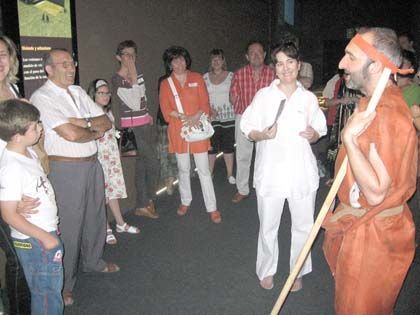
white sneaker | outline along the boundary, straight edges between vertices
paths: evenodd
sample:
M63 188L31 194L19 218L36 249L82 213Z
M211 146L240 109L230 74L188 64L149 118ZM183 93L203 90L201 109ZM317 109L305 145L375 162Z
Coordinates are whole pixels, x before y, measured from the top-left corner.
M236 184L236 181L234 177L233 176L229 176L228 178L228 182L233 185L234 184Z

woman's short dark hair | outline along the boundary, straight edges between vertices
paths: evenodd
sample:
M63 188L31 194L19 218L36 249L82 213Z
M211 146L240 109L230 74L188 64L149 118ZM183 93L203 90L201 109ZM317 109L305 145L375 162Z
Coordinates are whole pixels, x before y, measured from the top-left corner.
M89 87L88 85L87 93L91 98L95 103L96 94L99 88L106 85L106 86L110 87L108 81L104 79L98 78L90 82ZM111 99L108 105L104 107L104 109L107 113L110 110L111 106Z
M271 58L274 65L277 63L276 56L279 52L282 52L287 56L298 61L300 60L300 57L299 52L296 46L293 42L286 42L278 44L274 47L271 54Z
M121 56L123 50L127 48L133 48L136 54L137 54L137 47L136 43L132 40L125 40L121 42L117 45L116 55Z
M186 63L186 67L188 70L191 68L191 64L192 62L191 57L189 53L184 47L178 46L171 46L165 50L162 57L164 64L166 74L170 75L172 73L172 69L171 62L175 59L180 58L178 57L183 57Z

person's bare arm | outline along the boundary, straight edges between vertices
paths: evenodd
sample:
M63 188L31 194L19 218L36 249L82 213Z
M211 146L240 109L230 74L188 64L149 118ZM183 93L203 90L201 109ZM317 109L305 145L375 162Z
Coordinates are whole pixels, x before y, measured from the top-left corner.
M239 98L238 95L235 95L231 93L230 94L229 96L230 102L232 105L236 104Z
M374 144L371 144L369 155L365 157L358 144L357 139L368 127L374 119L376 113L374 112L368 115L366 112L359 112L357 109L352 116L351 116L342 132L343 142L346 148L350 166L354 175L356 181L361 191L370 205L377 205L383 201L391 185L391 178L387 171L385 166L378 153Z
M54 248L59 245L58 239L49 233L27 221L24 217L17 213L17 209L18 201L0 201L1 214L3 219L6 223L22 233L38 240L41 242L44 249L49 250Z
M88 125L90 121L90 125L91 123L90 129L98 131L104 132L108 130L112 127L112 124L110 120L107 115L102 115L100 116L87 119L83 118L75 118L73 117L69 118L69 123L78 126L82 128L88 128L89 126Z
M105 132L80 127L76 125L70 123L66 123L61 125L54 128L58 135L71 142L84 143L92 141L102 137Z
M420 106L418 105L412 105L410 109L412 114L414 126L416 127L417 131L420 131Z

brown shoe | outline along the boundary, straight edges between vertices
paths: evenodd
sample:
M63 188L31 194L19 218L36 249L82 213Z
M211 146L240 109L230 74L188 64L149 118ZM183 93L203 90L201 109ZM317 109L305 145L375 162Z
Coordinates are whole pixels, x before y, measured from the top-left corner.
M72 291L65 289L63 289L62 298L63 296L63 301L65 306L70 306L74 304L74 300L73 298Z
M160 216L149 207L151 206L148 206L144 208L137 208L134 213L134 214L138 216L142 216L147 217L153 219L158 219L159 217Z
M242 201L242 200L247 198L250 196L248 195L243 195L238 192L233 196L232 201L234 203L238 203Z

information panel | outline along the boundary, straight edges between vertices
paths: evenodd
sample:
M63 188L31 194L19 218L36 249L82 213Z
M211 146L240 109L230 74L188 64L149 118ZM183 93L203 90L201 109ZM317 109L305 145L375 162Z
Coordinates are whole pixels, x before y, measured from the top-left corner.
M17 0L20 40L22 69L23 73L23 85L26 98L29 98L34 91L43 84L47 77L44 71L42 63L42 56L53 48L64 48L74 55L72 35L71 0Z

